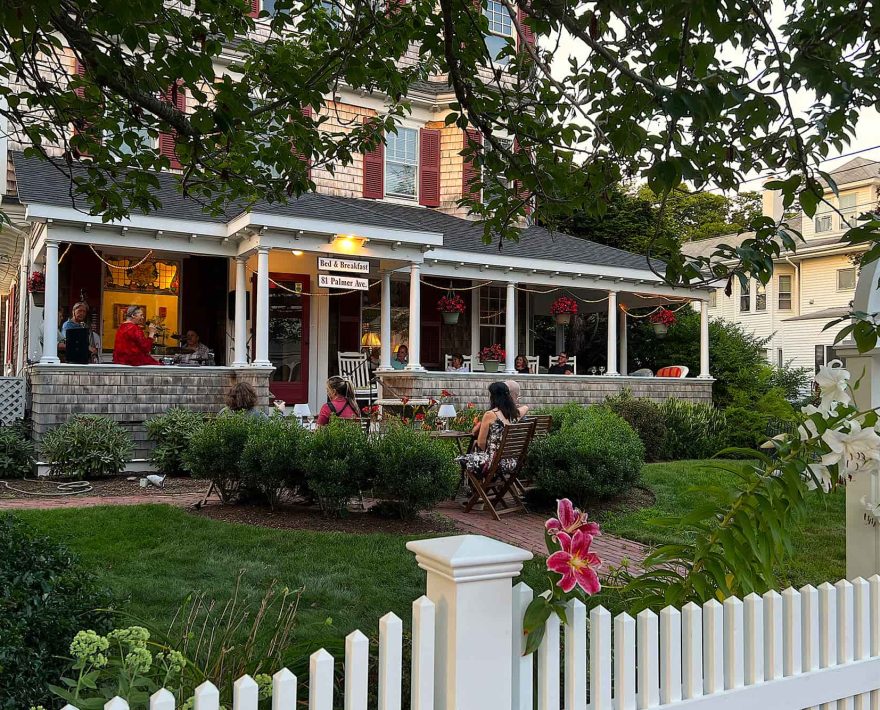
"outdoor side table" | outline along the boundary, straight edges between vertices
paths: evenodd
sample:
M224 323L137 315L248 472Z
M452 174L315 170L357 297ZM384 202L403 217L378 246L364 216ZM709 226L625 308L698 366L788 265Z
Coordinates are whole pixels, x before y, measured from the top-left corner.
M455 441L460 454L466 453L474 436L469 432L464 432L452 430L429 431L429 435L434 438L453 440Z

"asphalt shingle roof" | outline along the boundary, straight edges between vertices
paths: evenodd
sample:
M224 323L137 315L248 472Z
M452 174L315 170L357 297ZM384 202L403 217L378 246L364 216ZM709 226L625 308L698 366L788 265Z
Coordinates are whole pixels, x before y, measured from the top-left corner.
M487 255L498 254L524 259L542 259L579 264L618 267L646 271L648 266L646 257L537 226L530 226L520 231L520 241L486 244L482 243L483 229L479 222L451 215L431 209L372 200L332 196L316 193L308 193L287 203L258 203L251 208L251 212L283 216L330 219L380 227L436 232L443 234L443 248ZM73 199L69 178L59 169L59 164L14 153L13 159L21 202L71 207L87 212L87 207L81 198ZM223 223L242 213L245 209L243 204L231 204L224 215L208 215L199 203L179 193L174 175L158 174L159 188L156 194L162 206L151 214L164 218ZM662 263L654 260L655 268L662 268Z
M875 178L880 178L880 162L874 161L860 156L852 159L831 172L830 175L839 187L849 183L858 182ZM823 186L827 187L828 183L824 180L819 180Z

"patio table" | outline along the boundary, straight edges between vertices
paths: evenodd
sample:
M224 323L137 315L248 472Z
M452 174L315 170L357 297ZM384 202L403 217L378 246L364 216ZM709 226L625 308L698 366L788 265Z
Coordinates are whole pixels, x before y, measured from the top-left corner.
M466 453L473 438L473 434L469 432L464 432L452 430L434 430L429 433L432 438L454 440L456 444L460 454ZM466 446L463 442L467 442Z

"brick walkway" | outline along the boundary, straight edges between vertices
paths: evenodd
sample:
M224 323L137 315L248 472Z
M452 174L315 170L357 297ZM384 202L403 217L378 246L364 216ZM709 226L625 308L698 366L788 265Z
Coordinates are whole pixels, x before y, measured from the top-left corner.
M530 513L515 513L502 517L501 521L494 520L488 513L477 511L465 513L459 502L448 501L437 507L436 511L453 520L460 529L476 534L484 535L528 550L536 554L547 556L547 552L544 537L544 523L547 516ZM606 572L612 567L618 567L626 560L630 571L636 573L641 571L641 564L648 552L648 547L640 543L607 534L602 534L594 539L591 549L603 559L603 567Z

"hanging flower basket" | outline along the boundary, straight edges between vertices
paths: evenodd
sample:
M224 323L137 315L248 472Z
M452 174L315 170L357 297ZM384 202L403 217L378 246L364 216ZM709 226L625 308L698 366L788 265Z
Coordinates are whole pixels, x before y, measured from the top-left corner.
M458 323L460 315L464 313L466 309L466 305L464 300L458 293L450 292L438 300L437 305L437 310L441 312L444 323L448 325L454 325Z
M500 344L494 344L481 349L478 355L480 361L483 365L486 372L497 372L500 363L506 360L506 352Z
M27 288L32 297L34 305L38 307L43 307L45 303L45 275L41 272L35 270L28 279L27 284Z
M573 299L565 296L561 296L555 300L551 306L550 312L555 318L558 325L568 325L571 320L571 316L578 313L578 303Z
M661 338L665 336L668 331L668 328L676 322L676 316L670 309L663 308L651 314L649 320L656 335Z

